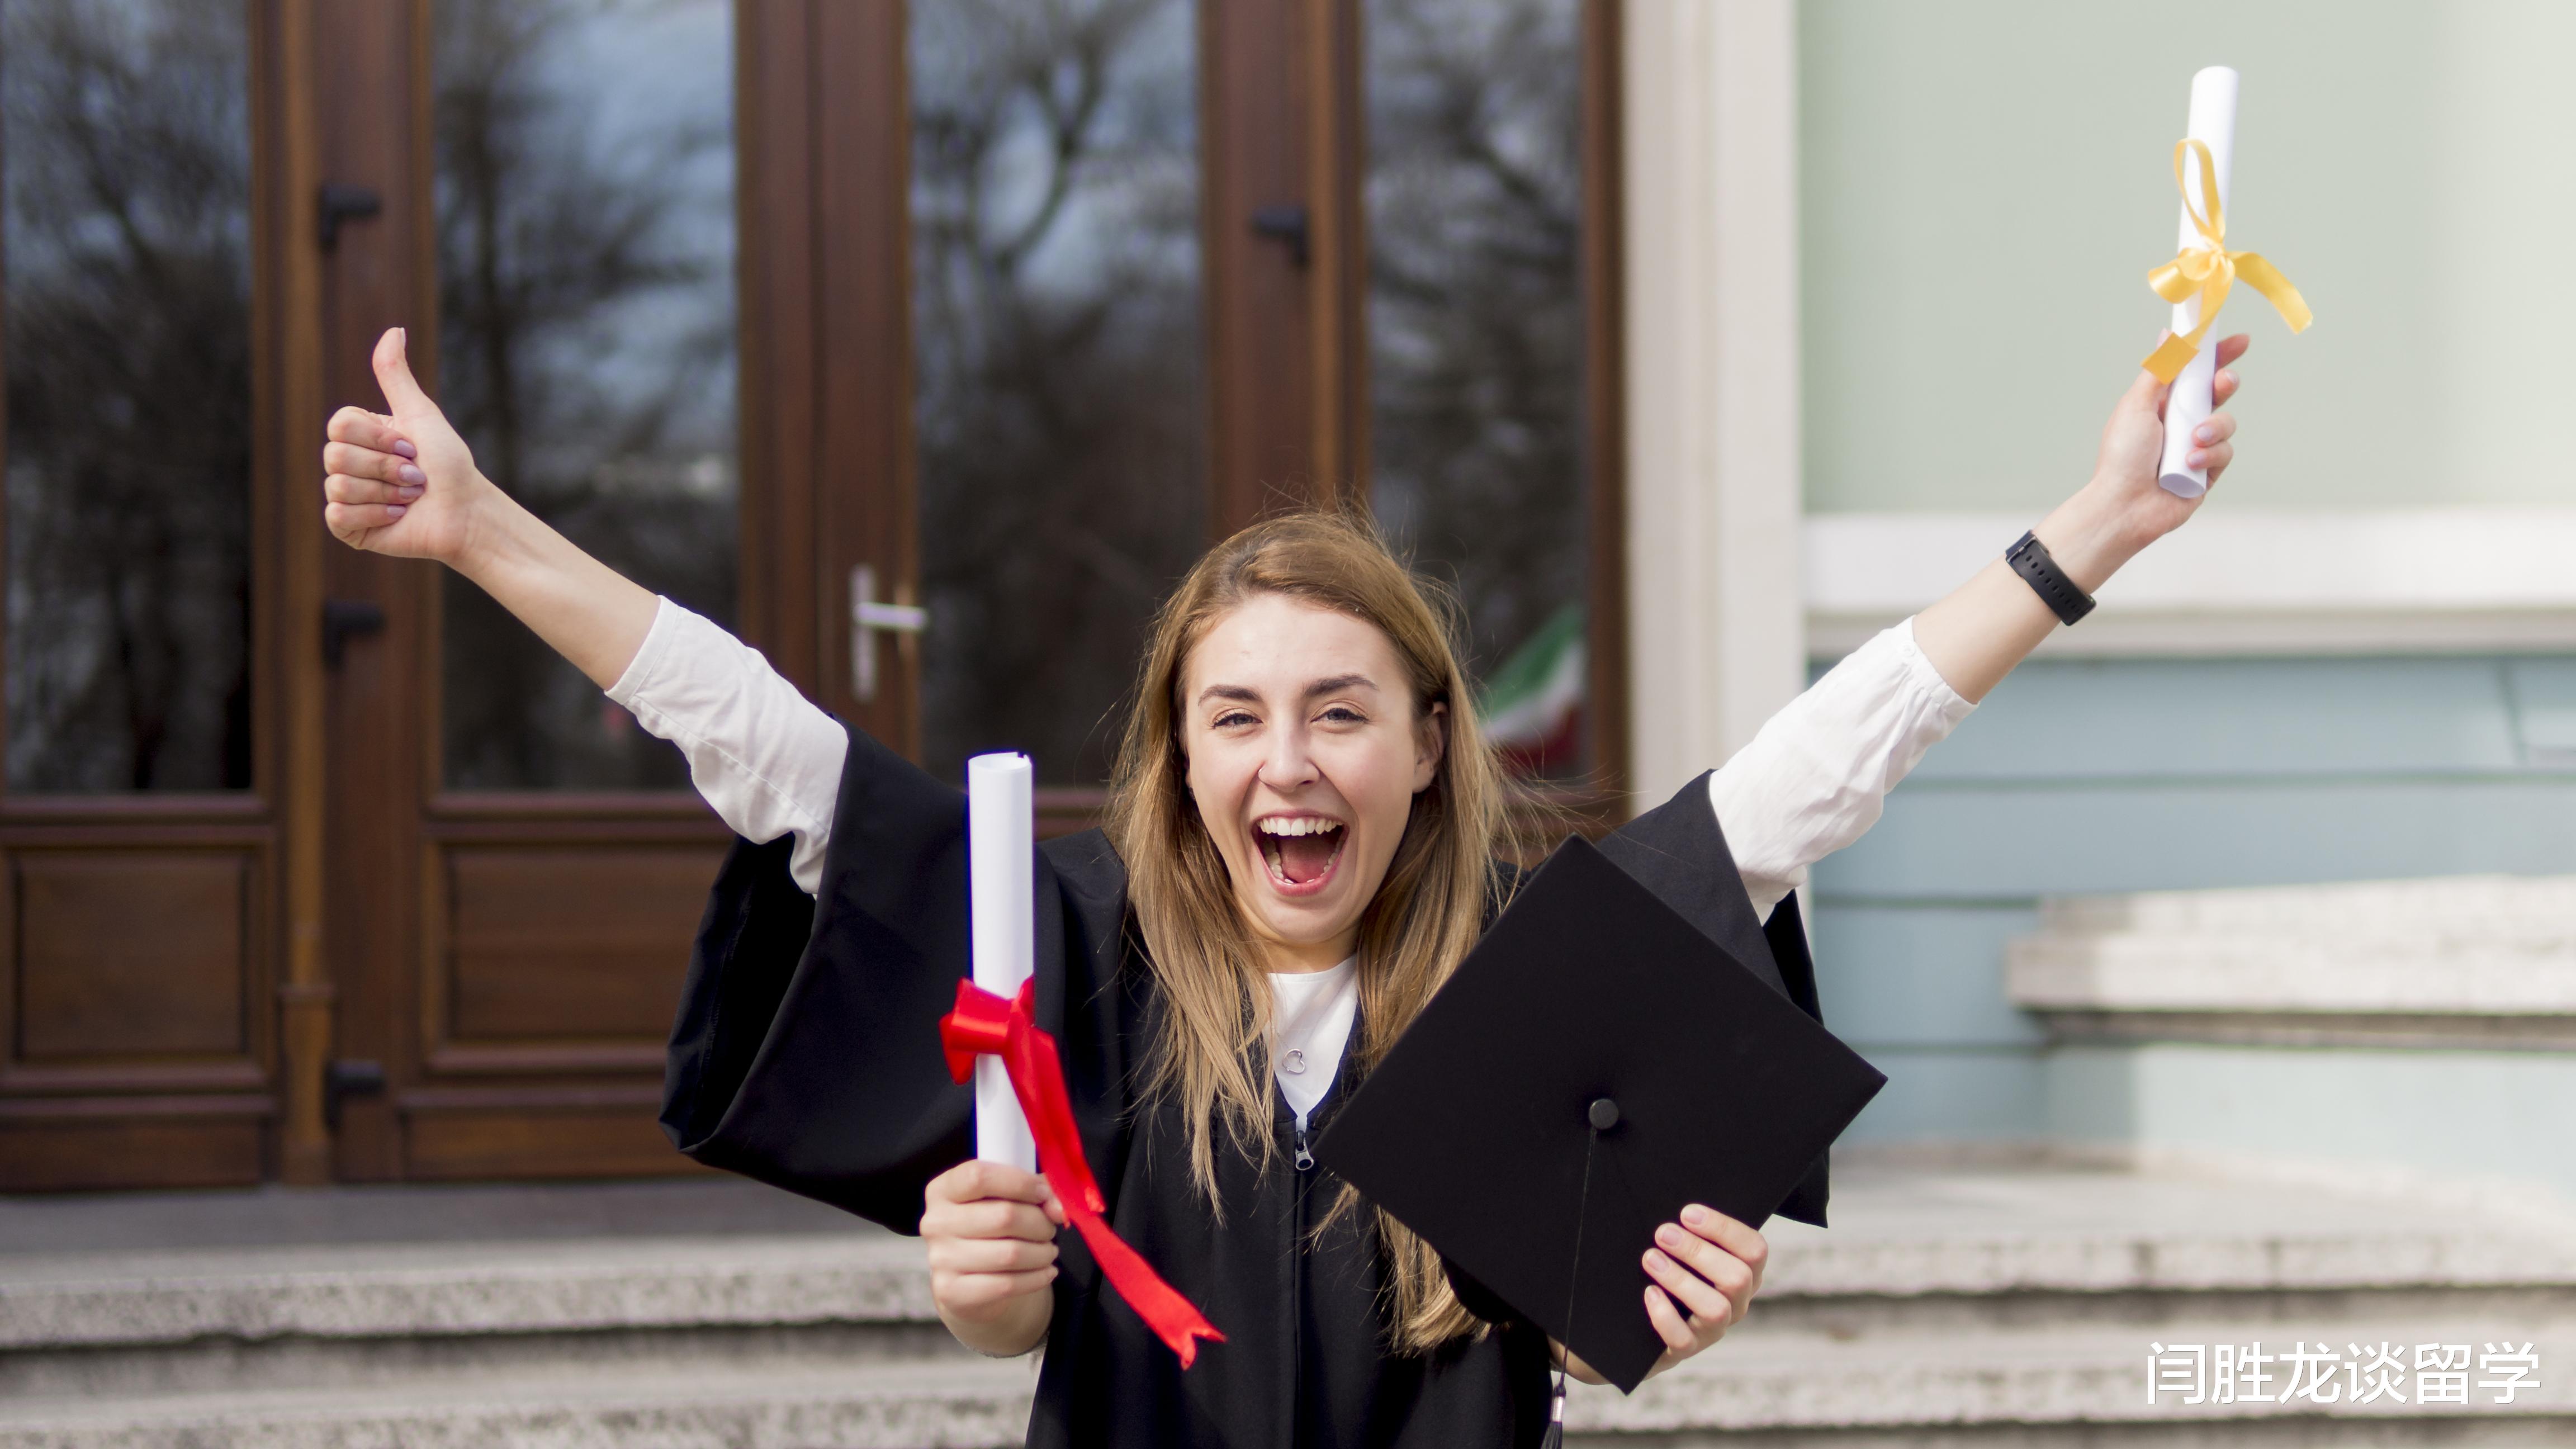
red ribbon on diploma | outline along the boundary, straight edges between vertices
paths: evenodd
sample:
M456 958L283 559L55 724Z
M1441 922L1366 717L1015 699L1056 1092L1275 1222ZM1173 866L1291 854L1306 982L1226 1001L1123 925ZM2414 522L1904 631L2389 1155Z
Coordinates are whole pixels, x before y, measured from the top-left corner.
M1012 1001L961 980L955 1009L940 1021L941 1039L953 1078L961 1083L970 1080L977 1055L999 1056L1032 1130L1043 1174L1111 1284L1188 1368L1194 1360L1197 1338L1223 1343L1225 1337L1113 1232L1102 1216L1106 1204L1084 1156L1071 1111L1055 1040L1033 1022L1033 981L1025 983Z

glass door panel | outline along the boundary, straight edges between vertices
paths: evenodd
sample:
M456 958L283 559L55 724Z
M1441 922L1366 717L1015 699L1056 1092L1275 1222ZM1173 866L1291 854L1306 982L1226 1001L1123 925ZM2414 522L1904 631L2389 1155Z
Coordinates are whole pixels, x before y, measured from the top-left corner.
M270 443L254 398L254 243L253 8L239 0L0 0L0 278L5 278L5 443L5 791L0 840L0 1191L237 1185L257 1181L272 1153L278 1090L271 897L278 832L262 798L254 690L272 687L254 635L254 587L273 589L273 510L254 506L254 449Z
M990 748L1028 751L1044 785L1100 785L1117 744L1111 733L1152 609L1206 544L1194 6L1187 0L915 0L910 13L915 404L921 592L930 614L922 662L922 762L935 776L961 782L965 757Z
M0 260L6 283L6 597L7 789L18 794L241 790L253 783L250 657L251 195L246 7L237 0L6 0L0 8L0 186L6 189Z
M1591 502L1587 483L1581 0L1367 0L1364 15L1371 477L1375 515L1425 572L1454 581L1466 609L1472 669L1485 695L1487 726L1520 769L1545 778L1581 778L1595 770L1598 749L1588 737L1587 615Z
M580 545L643 584L731 628L738 598L737 369L733 20L726 0L439 0L433 11L439 397L489 477ZM441 698L445 784L455 789L680 789L688 784L682 760L472 585L451 577L444 581Z

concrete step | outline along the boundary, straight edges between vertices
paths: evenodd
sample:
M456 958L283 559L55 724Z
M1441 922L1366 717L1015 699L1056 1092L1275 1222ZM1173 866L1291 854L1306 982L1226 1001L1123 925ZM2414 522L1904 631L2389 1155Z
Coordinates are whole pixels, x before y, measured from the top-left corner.
M1981 1335L1872 1335L1863 1340L1767 1329L1756 1319L1714 1351L1622 1398L1611 1390L1577 1388L1568 1419L1575 1444L1691 1444L1705 1436L1796 1435L1796 1444L1925 1443L2565 1444L2576 1431L2576 1394L2550 1381L2545 1350L2541 1387L2503 1408L2474 1388L2469 1406L2427 1405L2409 1402L2304 1405L2145 1402L2148 1342L2136 1332L2037 1330ZM123 1400L18 1400L0 1406L0 1449L373 1449L505 1444L541 1449L704 1449L876 1449L880 1446L1005 1446L1021 1438L1034 1374L1030 1362L824 1363L791 1354L772 1364L696 1365L687 1374L629 1368L565 1378L493 1373L438 1385L187 1394ZM2375 1342L2471 1342L2501 1327L2491 1318L2460 1325L2409 1318L2343 1329ZM2199 1344L2230 1340L2229 1326L2185 1327Z
M917 1241L837 1217L830 1232L604 1236L572 1241L508 1240L0 1253L0 1350L133 1347L232 1339L366 1339L744 1327L901 1325L934 1319ZM1924 1168L1863 1164L1840 1168L1831 1232L1781 1220L1765 1230L1774 1248L1764 1305L1880 1299L1883 1313L1904 1314L1912 1302L2005 1295L2202 1295L2420 1290L2462 1294L2576 1287L2576 1224L2544 1217L2479 1214L2392 1197L2219 1176L2034 1166Z
M642 1238L590 1243L415 1244L53 1255L0 1277L0 1349L177 1343L212 1336L256 1340L292 1335L335 1338L552 1332L716 1325L897 1322L922 1320L933 1313L918 1242L888 1233L856 1231L825 1237Z
M765 1366L730 1364L674 1373L667 1365L558 1376L490 1374L439 1384L182 1394L122 1399L0 1401L0 1449L485 1449L497 1445L552 1449L974 1449L1019 1444L1025 1434L1035 1360L837 1365L792 1356Z
M149 1395L315 1389L389 1389L537 1373L568 1382L589 1375L692 1373L806 1360L837 1366L952 1360L969 1356L937 1322L925 1321L863 1327L845 1325L592 1331L339 1339L295 1335L256 1342L214 1337L159 1349L134 1348L18 1351L0 1355L0 1419L11 1401L35 1398L137 1398Z
M2160 892L2052 899L2043 905L2039 932L2007 943L2006 991L2016 1005L2042 1011L2221 1012L2565 1018L2576 1015L2576 877L2482 877Z
M1763 1298L1910 1298L2027 1293L2104 1294L2576 1287L2576 1210L2553 1199L2467 1201L2436 1196L2411 1183L2369 1185L2282 1173L2258 1177L2244 1169L2075 1165L2027 1159L1982 1166L1859 1153L1837 1161L1830 1231L1783 1220L1765 1227L1773 1252Z
M844 1362L963 1354L936 1321L917 1244L834 1212L799 1224L805 1231L651 1236L631 1229L672 1216L668 1192L645 1192L639 1211L585 1238L233 1244L183 1248L108 1248L89 1241L63 1251L0 1255L0 1400L76 1394L111 1395L392 1385L495 1371L565 1375L697 1363L761 1363L784 1353L826 1353ZM525 1214L492 1212L490 1192L462 1198L493 1232L526 1233ZM776 1229L775 1212L749 1211L746 1221Z
M1569 1443L1796 1446L1800 1449L1875 1449L1898 1445L2121 1446L2458 1444L2530 1446L2576 1442L2576 1385L2559 1366L2576 1362L2576 1230L2559 1210L2444 1207L2417 1197L2185 1171L1863 1167L1839 1171L1831 1232L1785 1222L1767 1228L1774 1264L1753 1315L1717 1348L1623 1398L1610 1389L1578 1388L1569 1407ZM2147 1400L2151 1344L2285 1348L2395 1344L2470 1344L2472 1355L2505 1340L2536 1345L2539 1389L2518 1391L2509 1406L2472 1387L2470 1405L2419 1405L2382 1396L2368 1404L2185 1404L2176 1392Z
M1723 1345L1630 1397L1583 1391L1570 1418L1578 1442L1682 1445L1722 1431L1731 1446L1781 1435L1808 1449L1875 1444L2576 1443L2576 1226L2550 1213L2475 1212L2419 1200L2172 1172L1854 1165L1839 1173L1833 1231L1773 1224L1773 1264L1755 1315ZM932 1316L916 1243L830 1216L740 1233L650 1234L628 1221L561 1240L239 1242L171 1248L36 1231L47 1252L0 1252L0 1449L419 1444L782 1446L1017 1443L1024 1425L1033 1365L982 1361L953 1345ZM2540 1386L2513 1404L2323 1406L2146 1404L2149 1344L2486 1343L2536 1343ZM492 1231L525 1231L501 1213Z
M2154 891L2055 898L2046 905L2044 926L2097 933L2318 935L2370 942L2437 934L2462 946L2514 945L2555 952L2576 963L2576 876L2471 875L2290 885Z
M2528 1443L2561 1442L2576 1425L2576 1388L2550 1383L2545 1349L2537 1391L2517 1391L2510 1407L2496 1404L2497 1392L2471 1388L2469 1405L2415 1403L2411 1373L2399 1383L2408 1401L2343 1402L2339 1371L2336 1403L2218 1403L2206 1389L2196 1405L2177 1392L2147 1401L2150 1344L2254 1344L2238 1324L2177 1322L2150 1334L2131 1329L2070 1330L2051 1325L1974 1335L1875 1334L1853 1339L1770 1329L1758 1314L1724 1344L1623 1398L1610 1389L1583 1388L1569 1398L1568 1431L1610 1441L1708 1431L1794 1433L1806 1436L1896 1433L1976 1443L1983 1434L2048 1427L2099 1433L2121 1444L2245 1431L2283 1433L2283 1425L2306 1420L2322 1443L2350 1443L2340 1427L2355 1422L2411 1426L2410 1443L2441 1442L2464 1425L2509 1426ZM2338 1325L2330 1335L2333 1348L2350 1359L2349 1343L2471 1343L2473 1369L2481 1335L2566 1341L2576 1320L2561 1314L2539 1318L2481 1317L2466 1324L2403 1318ZM2323 1347L2313 1326L2260 1337L2261 1352ZM2267 1390L2276 1396L2285 1386L2276 1367Z

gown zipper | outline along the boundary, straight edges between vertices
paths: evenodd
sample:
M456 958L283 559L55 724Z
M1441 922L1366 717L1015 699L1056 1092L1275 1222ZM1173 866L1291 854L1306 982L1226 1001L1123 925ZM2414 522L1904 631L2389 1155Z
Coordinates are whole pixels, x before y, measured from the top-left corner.
M1288 1428L1284 1449L1296 1449L1301 1444L1306 1408L1303 1393L1303 1236L1305 1225L1306 1179L1302 1176L1314 1161L1307 1145L1306 1124L1292 1115L1294 1164L1298 1175L1289 1185L1284 1252L1288 1308L1287 1337L1290 1346L1287 1388Z

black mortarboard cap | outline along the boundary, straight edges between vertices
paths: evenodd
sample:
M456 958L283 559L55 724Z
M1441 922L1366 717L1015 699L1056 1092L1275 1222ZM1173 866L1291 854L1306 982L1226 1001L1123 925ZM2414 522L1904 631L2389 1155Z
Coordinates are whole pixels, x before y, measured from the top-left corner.
M1321 1161L1425 1239L1486 1295L1562 1342L1624 1391L1633 1390L1664 1349L1642 1306L1648 1278L1640 1261L1657 1226L1698 1202L1758 1228L1784 1202L1886 1079L1766 980L1585 840L1572 837L1526 880L1497 921L1333 1120L1315 1148Z

